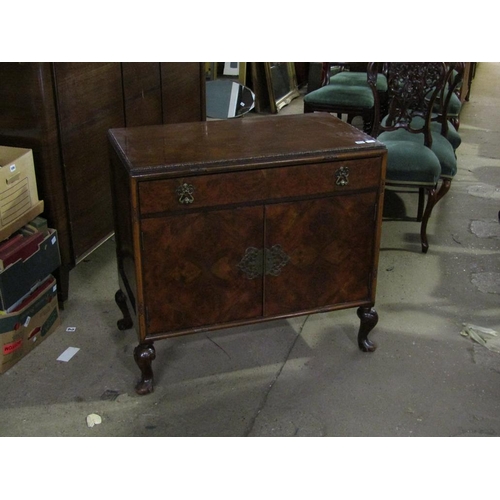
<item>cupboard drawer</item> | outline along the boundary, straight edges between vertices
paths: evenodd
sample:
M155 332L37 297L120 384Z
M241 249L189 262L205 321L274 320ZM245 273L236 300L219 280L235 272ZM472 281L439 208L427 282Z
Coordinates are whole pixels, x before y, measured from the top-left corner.
M382 163L381 157L355 160L252 170L219 174L193 176L175 179L144 181L139 183L139 203L142 215L159 213L188 208L207 207L269 200L317 195L340 191L348 191L371 188L378 188L380 184Z

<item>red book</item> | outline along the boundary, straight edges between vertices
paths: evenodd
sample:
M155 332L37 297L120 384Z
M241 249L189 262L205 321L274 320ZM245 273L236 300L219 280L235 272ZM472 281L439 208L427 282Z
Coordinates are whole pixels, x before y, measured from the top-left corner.
M8 239L0 243L0 260L7 253L13 248L11 247L17 246L24 237L22 234L17 234L13 236L12 236Z
M39 296L42 292L46 291L49 286L53 286L56 282L55 278L50 275L42 282L39 286L28 295L24 297L20 303L13 308L10 312L16 312L21 310L29 304L34 301L35 298Z
M9 251L0 256L2 269L6 268L20 259L25 260L38 250L40 244L44 239L44 234L40 232L27 236L22 236L22 242L20 239L18 244L11 247Z

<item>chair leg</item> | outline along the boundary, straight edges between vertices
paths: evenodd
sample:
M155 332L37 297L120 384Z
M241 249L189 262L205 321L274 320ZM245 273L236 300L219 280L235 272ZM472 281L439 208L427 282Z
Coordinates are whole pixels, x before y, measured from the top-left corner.
M442 179L442 183L440 188L437 193L436 203L450 190L451 184L451 179Z
M422 218L421 229L420 236L421 234L421 244L423 253L427 253L429 247L426 233L427 225L429 219L433 209L437 201L437 195L436 186L426 189L428 193L428 198L424 213Z
M419 188L418 201L417 218L417 222L421 222L422 220L423 213L424 209L425 195L425 189L423 188Z

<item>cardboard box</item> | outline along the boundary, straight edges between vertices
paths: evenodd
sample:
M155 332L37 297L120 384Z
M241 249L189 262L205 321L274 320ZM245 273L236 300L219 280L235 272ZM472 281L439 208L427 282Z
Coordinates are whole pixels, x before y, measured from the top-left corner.
M57 295L57 287L55 278L50 274L44 282L25 300L18 310L8 314L0 315L0 373L4 373L31 351L57 329L60 323Z
M0 240L6 238L39 215L43 212L43 201L38 200L38 195L32 149L0 146Z
M57 231L50 228L48 234L38 246L37 250L25 260L20 259L0 272L0 310L7 311L27 294L50 274L51 274L60 266L61 262L57 235Z

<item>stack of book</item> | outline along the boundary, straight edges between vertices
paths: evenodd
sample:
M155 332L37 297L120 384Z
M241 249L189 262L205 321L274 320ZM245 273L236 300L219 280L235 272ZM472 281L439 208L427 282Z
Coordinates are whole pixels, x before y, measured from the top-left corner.
M46 279L48 275L55 271L60 264L60 258L56 231L48 228L47 221L42 216L38 216L6 239L0 242L0 315L11 312L19 303L32 293Z
M43 200L38 200L38 195L32 149L16 148L0 145L0 373L4 372L16 363L57 328L60 322L57 295L57 284L52 274L61 264L58 243L57 231L48 227L47 221L43 216Z

